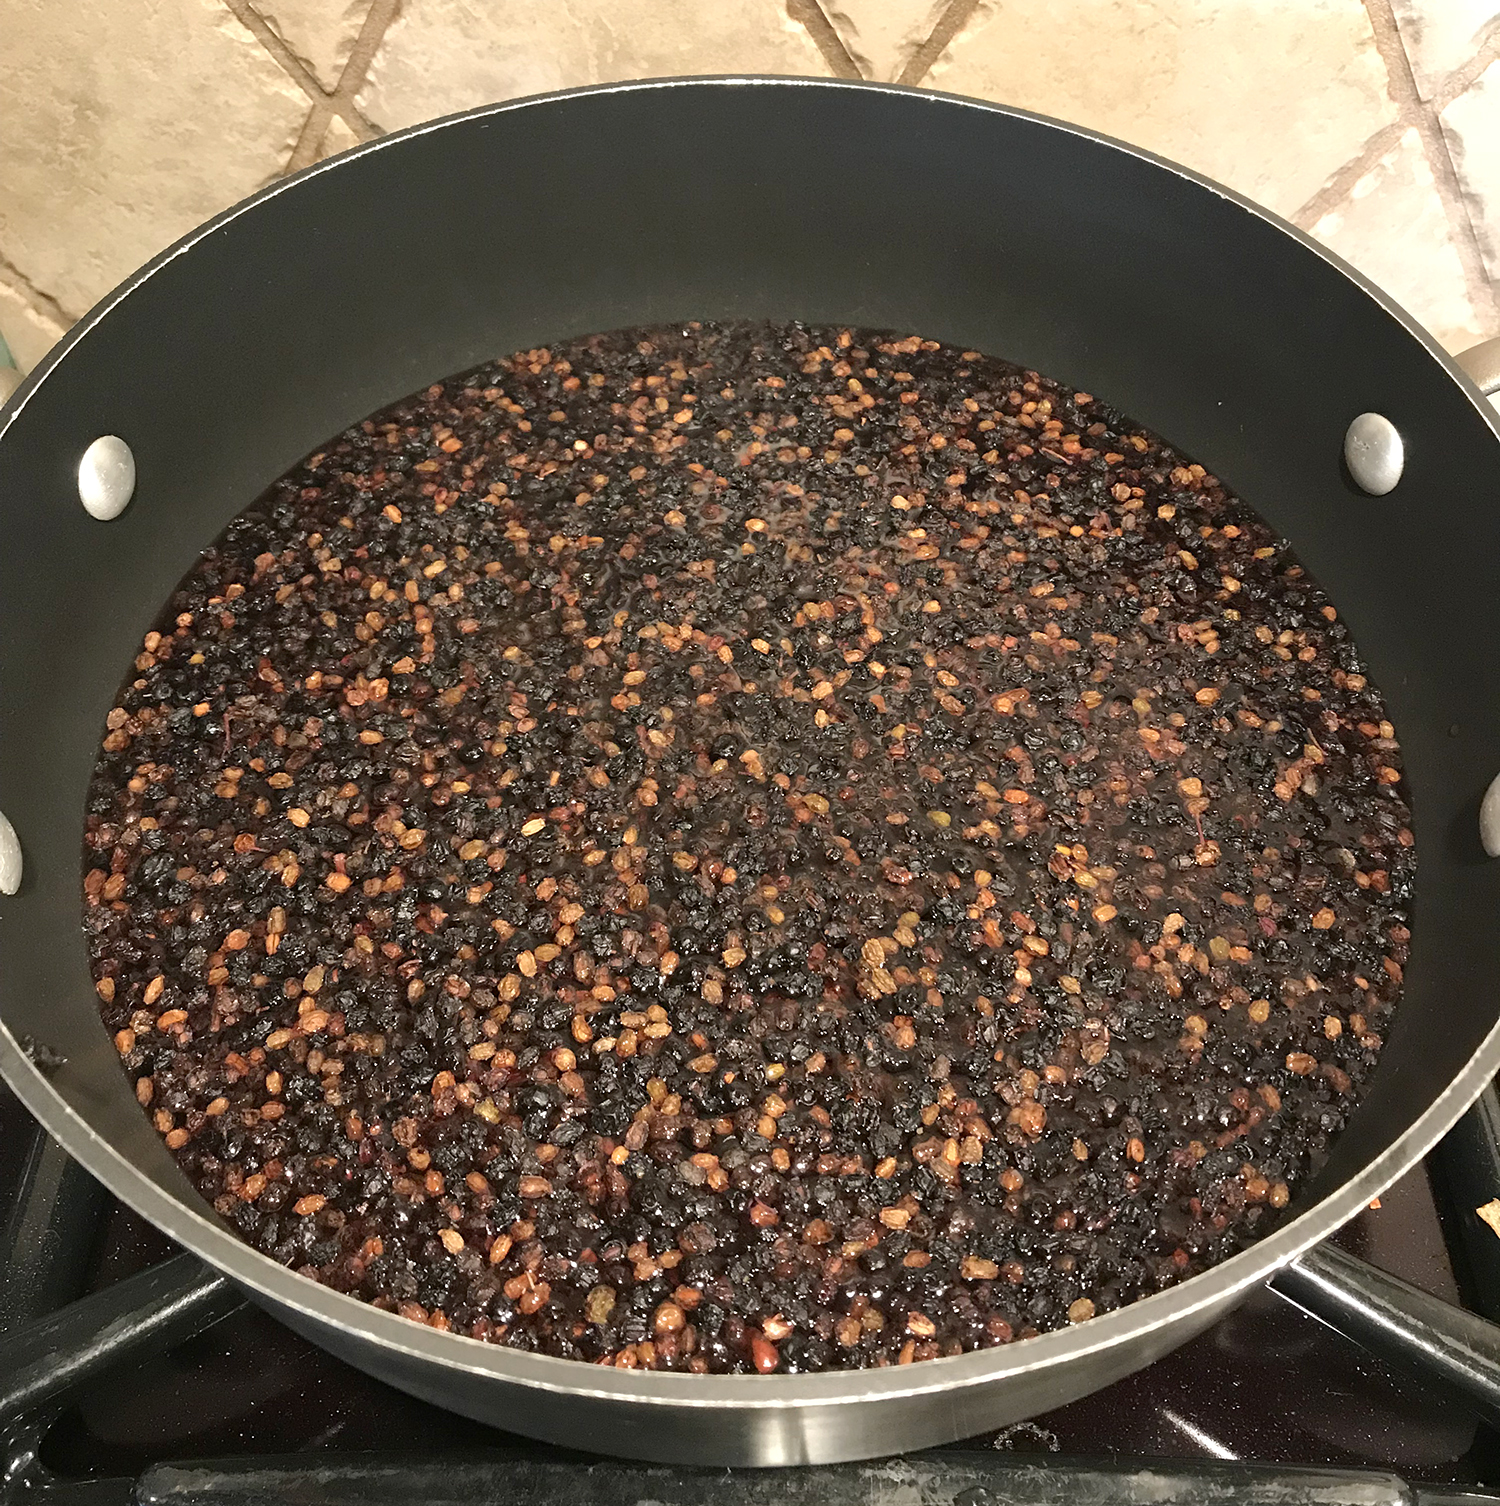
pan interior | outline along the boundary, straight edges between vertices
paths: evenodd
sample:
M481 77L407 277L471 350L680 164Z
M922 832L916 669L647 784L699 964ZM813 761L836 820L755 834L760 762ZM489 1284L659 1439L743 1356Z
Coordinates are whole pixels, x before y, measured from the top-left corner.
M21 893L0 901L0 1019L67 1058L50 1085L86 1124L174 1197L193 1196L134 1101L96 1013L77 913L82 808L100 728L126 656L178 579L229 518L315 443L402 393L502 352L597 330L692 318L800 319L914 331L1014 359L1100 394L1205 463L1290 540L1341 610L1386 696L1403 742L1420 853L1414 944L1403 1004L1374 1082L1316 1189L1335 1188L1400 1139L1466 1063L1494 1024L1500 873L1477 844L1477 802L1500 765L1500 682L1491 645L1500 516L1484 502L1500 483L1500 447L1487 420L1418 339L1346 274L1246 207L1161 165L1054 125L940 97L827 85L738 81L610 90L487 112L391 140L277 189L167 258L75 339L27 392L0 434L0 806L19 830L27 867ZM1364 497L1341 470L1343 431L1364 410L1388 414L1406 439L1406 476L1386 498ZM137 459L136 499L115 522L93 520L77 502L76 465L100 434L124 437Z

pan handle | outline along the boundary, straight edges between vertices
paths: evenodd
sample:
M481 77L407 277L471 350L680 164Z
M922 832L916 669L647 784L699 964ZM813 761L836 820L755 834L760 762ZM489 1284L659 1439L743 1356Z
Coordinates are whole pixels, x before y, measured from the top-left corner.
M1473 346L1456 356L1457 362L1487 397L1500 391L1500 337L1496 337Z
M1439 1382L1491 1424L1500 1424L1500 1326L1436 1297L1416 1286L1365 1263L1329 1242L1311 1249L1276 1275L1269 1283L1273 1291L1420 1382Z

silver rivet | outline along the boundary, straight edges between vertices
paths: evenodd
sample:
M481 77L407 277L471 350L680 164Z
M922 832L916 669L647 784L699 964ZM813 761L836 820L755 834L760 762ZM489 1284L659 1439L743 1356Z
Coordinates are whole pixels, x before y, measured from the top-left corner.
M4 814L0 812L0 894L13 895L18 891L21 882L23 861L20 843L14 828Z
M1493 858L1500 857L1500 774L1490 784L1482 800L1479 817L1479 830L1481 843L1487 855Z
M85 451L78 468L78 487L80 499L87 512L96 519L110 520L119 516L131 500L136 480L135 460L129 446L117 436L107 435L94 440Z
M1347 431L1344 443L1344 457L1352 478L1361 489L1372 496L1388 494L1400 481L1404 467L1404 443L1394 425L1380 413L1366 412L1354 419Z

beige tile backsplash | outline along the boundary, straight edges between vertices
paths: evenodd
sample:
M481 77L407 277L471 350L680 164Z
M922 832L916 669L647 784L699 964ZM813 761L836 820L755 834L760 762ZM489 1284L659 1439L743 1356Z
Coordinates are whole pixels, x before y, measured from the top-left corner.
M135 267L208 216L261 186L291 149L308 106L307 95L218 0L0 0L0 277L15 295L67 320L76 318ZM0 312L0 329L10 338L10 319Z
M998 100L1077 122L1181 162L1290 217L1372 136L1396 117L1361 0L1072 0L1065 46L1059 46L1056 16L1050 7L981 0L969 22L931 69L928 80L936 87Z
M324 92L332 92L337 86L370 7L368 0L268 0L254 9ZM235 7L237 13L245 17L249 7Z
M1319 241L1360 268L1396 300L1418 314L1438 338L1455 351L1475 342L1487 332L1467 294L1464 267L1418 130L1409 126L1357 176L1338 202L1306 226Z
M1416 84L1424 98L1431 98L1442 89L1445 79L1474 56L1486 39L1486 27L1492 36L1498 10L1492 0L1392 0L1391 7L1404 49L1410 61Z
M953 8L943 0L845 0L841 5L829 0L821 8L842 44L850 62L849 74L880 82L919 82L907 75L921 66L919 55L946 12Z
M359 111L380 130L394 129L489 102L555 89L641 77L736 72L811 74L827 71L810 33L773 0L661 0L622 6L618 0L494 0L410 0L392 24L354 101Z
M1073 0L1065 7L1004 0L422 0L0 0L0 331L23 371L35 363L73 320L136 266L197 223L280 175L390 130L487 102L554 88L638 77L738 71L870 78L967 93L1076 121L1187 164L1286 216L1368 274L1454 350L1500 331L1500 0Z
M1464 207L1485 266L1485 275L1492 284L1500 283L1500 61L1493 61L1468 89L1444 107L1440 119L1462 196Z

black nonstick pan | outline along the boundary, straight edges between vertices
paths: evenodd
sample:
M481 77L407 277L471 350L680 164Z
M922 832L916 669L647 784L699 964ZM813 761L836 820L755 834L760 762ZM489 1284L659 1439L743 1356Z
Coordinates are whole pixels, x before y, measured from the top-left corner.
M1481 842L1481 801L1500 769L1500 426L1478 389L1423 331L1356 275L1280 221L1187 172L1078 129L958 98L826 81L729 79L633 84L498 106L384 139L271 188L166 252L82 321L0 413L0 807L19 839L0 856L0 1066L32 1113L108 1188L311 1340L409 1392L508 1428L621 1454L715 1464L832 1461L909 1449L1011 1422L1092 1391L1184 1342L1275 1273L1308 1306L1377 1331L1388 1294L1371 1274L1315 1246L1430 1150L1500 1066L1500 867ZM97 1013L78 914L84 794L117 677L162 600L227 520L317 442L401 394L502 352L598 330L684 318L793 318L907 330L997 353L1101 394L1209 466L1292 542L1348 621L1400 727L1420 854L1413 947L1402 1006L1368 1095L1293 1217L1244 1253L1178 1287L1078 1327L993 1350L896 1369L769 1377L708 1377L587 1367L428 1330L307 1281L240 1243L192 1191L136 1104ZM1435 1307L1422 1340L1451 1378L1483 1391L1494 1372L1489 1332ZM134 459L133 499L108 521L111 477L81 505L79 463L100 436L116 436Z

